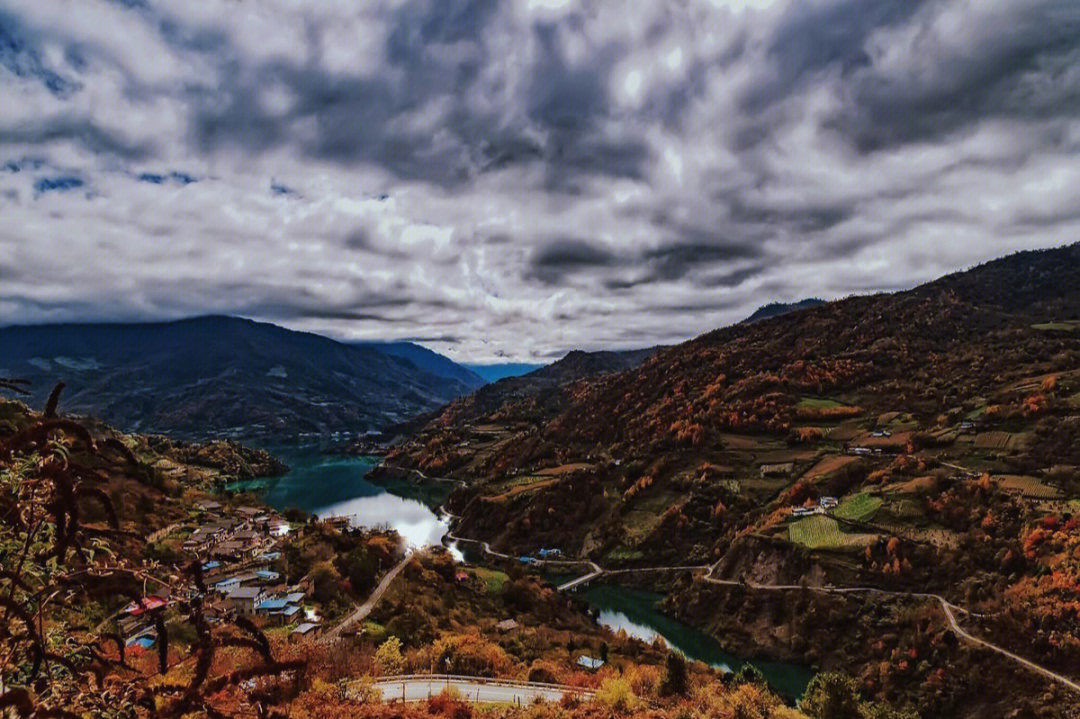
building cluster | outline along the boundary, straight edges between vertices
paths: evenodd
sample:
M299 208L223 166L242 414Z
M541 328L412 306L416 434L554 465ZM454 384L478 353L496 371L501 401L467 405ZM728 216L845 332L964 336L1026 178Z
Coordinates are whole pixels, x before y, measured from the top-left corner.
M803 517L826 513L830 510L838 506L838 498L829 496L820 497L819 504L812 506L796 506L792 508L792 517Z
M290 634L298 636L310 635L319 631L319 619L312 608L305 608L305 602L311 588L309 583L303 581L297 586L288 586L279 571L273 569L282 557L281 545L292 529L289 522L268 508L243 506L230 509L215 501L205 500L194 505L200 515L183 541L182 548L202 561L203 579L207 592L203 602L208 618L213 621L230 614L261 618L267 624L275 626L295 625ZM165 589L124 607L118 619L118 625L127 644L149 648L156 640L154 613L165 609L174 599Z

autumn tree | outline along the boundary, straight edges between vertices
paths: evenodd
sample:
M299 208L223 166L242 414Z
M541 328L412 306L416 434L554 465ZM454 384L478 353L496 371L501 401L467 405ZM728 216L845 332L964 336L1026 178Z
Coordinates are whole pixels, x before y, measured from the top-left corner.
M808 714L816 719L862 719L860 708L859 686L856 680L840 673L828 672L816 675L809 685L799 706Z
M391 676L404 673L406 665L401 649L401 641L395 636L390 636L377 648L374 658L376 665L382 674Z
M689 685L688 670L685 659L682 654L676 651L670 651L667 656L664 674L659 689L660 696L677 696L686 694Z

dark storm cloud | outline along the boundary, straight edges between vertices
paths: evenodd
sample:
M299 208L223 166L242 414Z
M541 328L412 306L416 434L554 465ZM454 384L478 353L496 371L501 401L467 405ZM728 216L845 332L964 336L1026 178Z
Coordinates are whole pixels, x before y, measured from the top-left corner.
M481 41L497 5L487 1L446 5L439 3L409 3L395 11L385 50L387 67L335 73L308 59L302 62L279 60L250 67L239 66L217 86L189 88L196 109L191 122L192 137L201 151L212 152L235 146L258 153L295 141L309 157L345 164L375 163L404 179L421 180L449 187L468 181L478 173L540 162L545 167L548 188L575 190L575 179L582 176L641 177L650 153L644 139L607 137L598 124L610 114L607 90L611 68L620 53L617 47L603 49L589 63L571 67L564 59L553 28L539 25L532 29L541 51L527 80L526 106L475 108L468 94L477 89L479 68L501 60L490 56ZM408 129L410 117L430 111L428 105L436 100L445 101L439 133ZM260 100L261 89L270 86L286 87L293 100L286 112L272 112ZM199 44L199 51L231 57L234 53L219 35ZM298 138L293 127L308 120L315 131Z
M110 156L128 160L142 160L151 153L150 143L140 142L133 142L125 138L122 133L114 132L104 129L92 120L75 117L40 118L32 122L20 123L10 126L0 126L0 145L45 145L59 141L71 141L92 154Z
M935 139L986 118L1025 119L1076 118L1080 104L1080 6L1070 0L1066 2L1036 3L1020 17L1005 18L978 47L961 47L954 57L945 58L931 77L885 77L871 63L856 69L850 79L852 104L836 118L835 126L851 135L862 150L908 142Z
M559 284L570 275L580 272L621 265L623 260L613 253L594 243L583 239L568 237L548 242L532 254L525 276L528 279L537 279L546 284Z
M812 233L830 229L850 218L853 214L853 208L841 206L808 206L783 208L749 204L737 199L732 199L729 204L731 220L740 223L773 226L782 226L800 233Z
M761 113L772 103L789 98L803 85L814 81L816 73L833 66L843 73L849 73L872 63L865 49L868 36L873 32L911 18L923 4L925 0L845 0L841 2L823 3L812 6L793 3L771 37L766 54L768 65L765 75L740 99L744 107L750 113Z
M1080 5L1070 0L819 0L693 0L671 4L533 3L330 0L260 4L258 11L227 0L185 5L126 0L16 0L0 15L0 206L0 252L17 274L5 273L0 319L145 318L230 311L342 336L422 338L465 359L540 358L569 349L671 342L740 318L767 303L908 285L1019 247L1049 246L1076 238L1080 225Z
M665 280L670 281L680 279L689 272L703 268L728 265L735 261L760 256L760 251L752 246L727 245L715 240L711 242L699 240L690 242L682 242L648 250L643 255L644 262L651 268L650 281Z

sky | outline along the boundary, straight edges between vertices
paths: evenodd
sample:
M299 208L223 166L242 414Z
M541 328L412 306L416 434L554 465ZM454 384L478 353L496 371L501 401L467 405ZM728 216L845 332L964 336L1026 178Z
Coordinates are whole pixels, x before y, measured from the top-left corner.
M462 362L549 361L572 349L634 348L677 342L744 318L763 303L901 289L1015 250L1063 245L1080 239L1080 4L1072 0L591 1L323 0L0 0L0 323L166 319L213 313L236 314L347 339L412 339Z

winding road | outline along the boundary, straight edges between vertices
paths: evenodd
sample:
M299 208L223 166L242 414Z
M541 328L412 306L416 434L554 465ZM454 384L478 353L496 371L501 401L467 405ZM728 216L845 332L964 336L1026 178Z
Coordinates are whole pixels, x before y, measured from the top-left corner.
M787 591L802 590L835 594L850 594L861 593L892 597L930 599L939 603L952 630L964 640L1000 654L1022 665L1048 679L1059 683L1080 694L1080 683L1070 678L1052 671L999 646L970 634L960 626L955 616L955 612L978 618L988 616L972 612L949 602L940 594L886 590L867 586L850 587L806 586L795 584L764 585L745 581L719 579L711 576L717 565L664 566L611 570L606 569L591 560L547 560L535 559L534 563L540 565L563 565L588 566L590 571L584 575L558 586L559 591L568 591L604 575L672 571L705 572L701 579L709 583L726 586L741 586L749 589L765 591ZM446 536L453 541L479 544L487 554L501 558L513 560L512 556L493 550L488 542L460 537L448 532ZM445 514L452 519L458 518L444 510Z
M885 590L873 587L828 587L793 585L767 585L712 578L711 573L715 565L701 578L708 583L730 586L743 586L750 589L768 591L784 591L801 590L835 594L845 594L862 593L904 598L931 599L939 603L952 630L960 637L967 641L998 653L1019 663L1048 679L1062 684L1076 692L1080 692L1080 684L1065 676L1052 671L990 642L974 636L960 626L954 612L976 617L987 616L971 612L951 603L941 595L930 593Z

